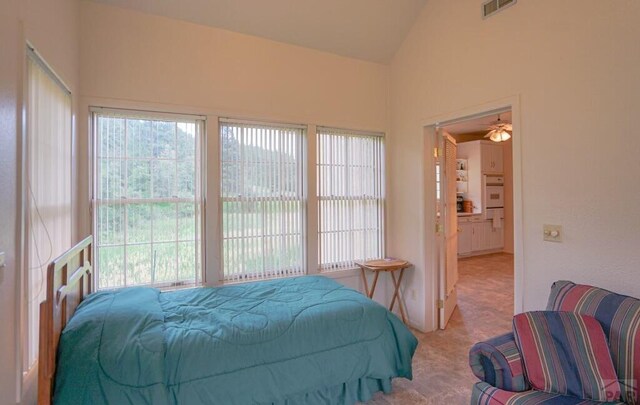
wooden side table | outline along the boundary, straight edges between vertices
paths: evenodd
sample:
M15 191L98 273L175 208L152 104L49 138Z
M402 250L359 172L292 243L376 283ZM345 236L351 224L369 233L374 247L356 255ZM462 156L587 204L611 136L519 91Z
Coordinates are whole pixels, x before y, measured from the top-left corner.
M395 259L380 259L363 262L355 262L361 268L361 274L366 294L369 298L373 298L380 272L385 272L389 273L394 285L394 292L389 309L392 312L397 299L402 320L406 325L406 316L401 299L400 288L401 283L405 269L412 265L406 261ZM369 290L365 269L366 270L374 272L374 278L371 290ZM395 272L399 270L399 275L396 279Z

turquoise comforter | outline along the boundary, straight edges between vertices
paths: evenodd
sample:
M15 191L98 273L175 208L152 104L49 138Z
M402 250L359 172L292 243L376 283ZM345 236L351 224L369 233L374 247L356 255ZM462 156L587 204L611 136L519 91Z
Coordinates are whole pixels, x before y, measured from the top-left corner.
M163 293L151 288L132 288L91 294L79 307L62 334L60 344L54 398L55 404L154 404L351 404L357 401L366 401L377 391L390 392L393 377L412 378L411 361L418 341L398 318L383 307L353 290L322 276L303 277L214 288L202 288Z

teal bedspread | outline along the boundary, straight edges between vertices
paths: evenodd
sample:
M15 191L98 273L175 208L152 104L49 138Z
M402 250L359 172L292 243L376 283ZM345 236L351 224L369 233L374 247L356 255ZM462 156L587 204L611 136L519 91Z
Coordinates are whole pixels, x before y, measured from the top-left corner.
M134 288L94 293L81 304L62 334L59 348L54 397L55 404L223 404L351 404L357 401L366 401L377 391L390 392L393 377L412 378L411 361L418 341L398 318L380 305L330 279L318 275L295 278L213 288L202 288L162 293L153 288Z

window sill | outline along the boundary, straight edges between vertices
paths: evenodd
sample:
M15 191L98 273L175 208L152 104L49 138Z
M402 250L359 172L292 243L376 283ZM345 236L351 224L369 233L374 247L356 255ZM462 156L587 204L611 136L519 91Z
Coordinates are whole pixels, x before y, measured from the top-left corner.
M360 274L358 266L345 269L332 271L318 271L317 275L320 275L336 279L354 277L358 276Z
M296 275L284 277L275 277L260 279L249 280L233 281L227 281L221 280L214 287L250 283L264 281L268 281L296 277L315 276L319 275L334 279L340 279L345 278L356 277L360 275L358 266L344 269L332 271L319 271L316 273L310 273L303 275ZM205 285L200 286L203 287L210 287Z

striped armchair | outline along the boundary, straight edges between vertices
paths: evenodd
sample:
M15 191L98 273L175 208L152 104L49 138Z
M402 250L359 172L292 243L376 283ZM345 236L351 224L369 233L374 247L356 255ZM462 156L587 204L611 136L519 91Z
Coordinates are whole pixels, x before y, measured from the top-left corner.
M640 405L640 300L608 291L600 288L584 285L578 285L568 281L558 281L552 286L547 309L553 311L570 311L594 317L600 322L608 339L612 359L622 390L620 401L613 404L625 404ZM604 404L600 402L588 401L582 399L532 390L526 378L521 357L515 342L513 334L509 333L474 345L469 354L470 365L473 372L481 381L473 386L471 405L515 405L550 404L577 405Z

